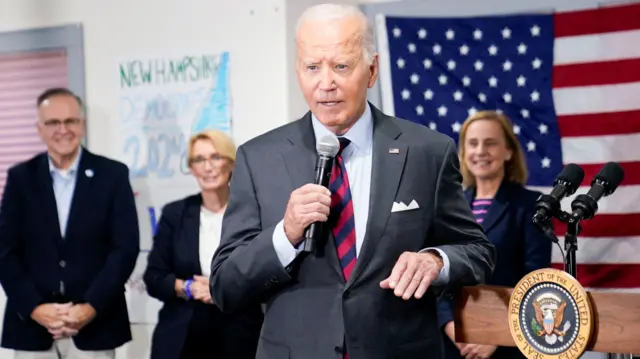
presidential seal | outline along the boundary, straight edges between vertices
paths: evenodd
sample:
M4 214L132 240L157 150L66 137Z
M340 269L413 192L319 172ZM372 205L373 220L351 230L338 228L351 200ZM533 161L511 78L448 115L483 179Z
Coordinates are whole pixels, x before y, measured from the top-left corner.
M594 326L594 317L590 300L585 290L575 278L563 271L551 268L547 268L528 273L515 287L510 298L509 315L509 325L511 333L516 345L525 356L530 359L578 359L585 351L590 341Z

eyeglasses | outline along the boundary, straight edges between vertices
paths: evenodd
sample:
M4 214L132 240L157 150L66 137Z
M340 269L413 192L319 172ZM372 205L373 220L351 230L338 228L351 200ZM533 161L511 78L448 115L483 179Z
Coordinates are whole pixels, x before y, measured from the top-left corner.
M209 162L208 163L212 166L221 162L225 157L222 156L218 154L214 154L207 158L208 157L198 156L196 157L191 159L190 162L193 166L200 167L204 167L205 163Z
M76 127L80 124L81 120L82 119L74 118L69 118L62 121L58 119L51 119L45 120L42 122L46 128L50 130L54 130L58 129L63 125L67 128L72 128Z

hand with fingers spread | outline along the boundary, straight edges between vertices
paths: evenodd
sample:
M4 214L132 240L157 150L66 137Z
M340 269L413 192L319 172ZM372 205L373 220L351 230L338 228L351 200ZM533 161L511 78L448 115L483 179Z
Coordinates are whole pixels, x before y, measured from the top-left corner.
M326 222L330 213L331 193L326 187L314 184L307 184L295 190L291 193L284 217L283 225L284 231L289 241L295 246L302 241L305 229L313 222Z
M384 289L389 289L393 290L395 295L408 301L412 296L419 300L424 295L431 284L437 279L444 264L442 258L437 254L430 251L424 252L405 252L400 256L393 269L389 277L380 282L380 287Z

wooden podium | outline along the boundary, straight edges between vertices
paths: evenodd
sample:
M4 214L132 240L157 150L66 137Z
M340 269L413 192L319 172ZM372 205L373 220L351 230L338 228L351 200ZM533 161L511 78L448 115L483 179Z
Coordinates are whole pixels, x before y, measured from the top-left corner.
M455 296L455 334L457 342L506 346L516 346L510 331L508 317L509 302L512 292L511 288L481 285L472 287L464 287ZM632 294L608 292L600 293L589 293L594 317L594 332L586 350L608 353L640 354L640 294Z

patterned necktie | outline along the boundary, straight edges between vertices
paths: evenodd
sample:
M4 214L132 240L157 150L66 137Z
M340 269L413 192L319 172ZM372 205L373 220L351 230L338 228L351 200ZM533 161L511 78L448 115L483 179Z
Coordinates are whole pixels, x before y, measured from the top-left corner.
M356 245L355 226L353 206L348 177L342 155L343 149L350 144L350 140L339 137L340 149L336 157L332 172L329 188L331 192L331 215L332 231L334 235L338 258L340 262L345 280L348 280L355 265L356 261Z

